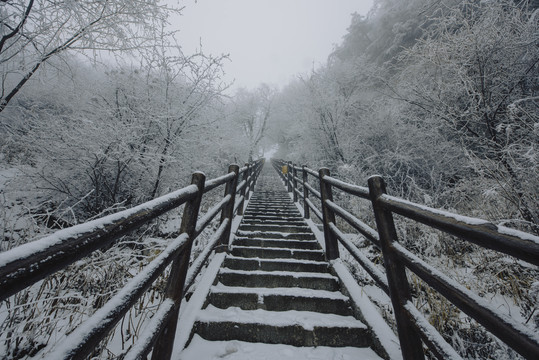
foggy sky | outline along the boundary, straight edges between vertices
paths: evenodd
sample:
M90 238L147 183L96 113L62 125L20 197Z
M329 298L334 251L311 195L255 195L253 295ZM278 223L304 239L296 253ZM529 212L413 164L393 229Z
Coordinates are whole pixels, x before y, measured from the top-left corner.
M186 6L181 17L174 20L173 27L181 29L178 39L186 54L193 52L202 45L202 51L216 55L224 53L230 55L231 61L226 63L226 81L235 80L234 88L242 87L253 88L263 82L280 86L285 85L295 74L308 72L324 63L335 45L339 43L351 21L351 14L355 12L366 14L372 5L372 0L187 0L180 3Z

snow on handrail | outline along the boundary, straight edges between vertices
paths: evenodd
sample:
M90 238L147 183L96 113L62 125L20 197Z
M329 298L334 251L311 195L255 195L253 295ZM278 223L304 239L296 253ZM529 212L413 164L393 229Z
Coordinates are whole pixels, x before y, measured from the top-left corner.
M187 274L185 283L184 288L184 293L188 293L187 292L193 284L195 279L199 272L211 253L215 248L222 237L225 230L228 224L228 219L225 219L209 240L208 243L203 251L192 264Z
M414 319L414 322L421 335L424 342L427 343L430 349L435 349L437 357L446 360L462 360L462 358L443 338L438 332L424 317L411 302L407 302L403 307L410 318Z
M323 180L328 183L350 194L366 199L370 199L369 192L368 188L359 186L342 181L337 179L330 176L324 176Z
M236 188L236 192L238 193L247 185L247 181L246 180L242 180L237 186Z
M0 285L3 290L0 296L1 301L32 284L82 258L90 253L111 243L116 239L168 211L181 205L195 196L198 191L196 185L190 185L184 188L132 208L56 232L39 240L27 243L0 254Z
M310 184L306 183L305 182L305 186L309 191L311 193L317 197L319 199L321 199L321 195L320 192L313 188Z
M305 200L309 207L321 221L323 220L323 216L321 212L316 207L312 202L311 200L307 199Z
M67 336L63 342L54 347L54 351L46 356L51 359L74 359L85 358L89 350L95 348L98 344L121 319L172 261L177 258L178 254L184 249L188 242L188 236L184 233L177 238L155 259L151 262L138 274L134 277L114 296L102 307L95 312L91 317Z
M233 178L234 178L235 174L234 172L231 172L216 178L209 180L208 179L205 183L204 189L204 193L206 193L219 186L229 181Z
M233 172L204 182L204 174L195 172L192 178L192 184L171 193L126 210L62 230L36 241L28 243L0 254L0 302L49 275L64 268L70 264L111 243L118 238L165 213L187 203L184 209L180 234L158 257L151 262L101 308L85 322L77 328L60 344L44 350L43 355L54 359L73 358L83 358L89 355L98 344L172 262L173 268L188 261L192 242L196 237L226 205L230 203L236 193L232 191L206 213L197 224L198 213L203 194L221 185L228 184L238 176ZM170 322L172 314L178 309L182 294L169 285L174 283L185 284L181 280L169 278L163 307L150 323L152 329L144 332L144 341L128 355L147 354L166 324ZM176 273L179 278L187 276L187 288L191 285L218 239L224 238L226 231L230 231L231 218L224 218L212 238L212 245L204 251L187 274ZM241 192L240 201L244 199L247 185L251 188L259 174L264 160L258 160L242 168L245 177L238 187ZM156 346L154 350L167 352L169 350ZM245 173L249 167L254 170Z
M234 215L236 215L238 210L242 204L243 201L245 197L244 196L240 196L237 198L237 202L236 200L233 211Z
M386 209L409 218L457 236L481 246L487 248L495 250L511 255L535 265L539 265L539 237L534 235L502 227L497 226L485 220L460 215L414 203L395 197L384 194L376 200Z
M532 330L508 317L497 312L484 300L459 284L454 282L434 267L429 266L398 243L392 215L394 213L454 235L485 248L492 249L510 255L535 265L539 265L539 237L531 234L496 225L482 219L467 217L414 203L385 194L385 185L381 176L374 176L369 179L369 188L347 183L329 176L329 170L325 169L322 180L314 170L302 167L303 171L318 178L324 191L323 211L319 211L308 198L303 199L306 205L313 211L323 223L327 243L326 252L338 257L338 240L387 293L390 284L396 290L391 295L395 313L402 314L396 322L403 321L403 329L411 329L403 353L410 358L422 352L420 338L439 358L460 359L458 355L424 319L416 309L405 304L408 286L405 275L394 269L410 269L455 305L471 316L515 350L527 358L535 358L539 352L539 338ZM385 262L401 263L395 266L392 273L388 270L385 281L384 276L338 228L332 219L337 214L382 249ZM378 228L377 232L361 221L355 216L332 201L332 186L347 193L371 201ZM297 184L291 180L300 181L306 191L321 199L321 193L317 192L310 184L299 179L295 176L285 176L277 166L291 164L280 161L273 164L290 191L298 193Z
M161 331L165 326L167 321L173 314L175 310L175 302L171 299L165 299L159 306L159 308L142 332L133 345L126 354L123 360L135 360L146 359L146 357L149 353Z
M532 358L539 353L539 335L531 329L509 317L501 313L485 300L428 264L399 244L395 242L393 245L394 249L405 263L407 267L433 288L449 300L465 313L476 320L491 332L526 358Z
M305 167L305 171L309 174L313 176L318 179L319 179L319 174L315 171L309 168Z
M231 196L227 194L220 202L215 205L210 209L199 219L198 219L195 231L195 237L199 235L220 211L227 205L231 198Z
M380 242L378 234L375 230L335 203L329 200L326 200L326 204L337 214L339 215L345 220L352 226L361 233L369 240L380 249Z
M334 233L343 245L350 253L363 267L375 281L378 285L385 293L389 295L389 289L387 281L386 276L382 271L375 267L375 265L364 255L359 250L352 242L347 239L343 233L339 230L335 224L330 223L330 228Z

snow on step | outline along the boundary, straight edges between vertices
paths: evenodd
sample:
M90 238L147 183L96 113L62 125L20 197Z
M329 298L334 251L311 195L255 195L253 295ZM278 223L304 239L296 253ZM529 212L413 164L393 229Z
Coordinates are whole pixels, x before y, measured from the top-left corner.
M246 213L253 214L262 214L283 215L299 215L299 213L297 209L287 209L282 207L280 208L274 207L276 208L260 208L262 207L255 208L251 207L246 209Z
M340 292L340 279L328 272L329 264L324 261L324 254L310 228L284 191L262 191L252 196L235 236L229 253L218 273L213 286L207 288L206 307L194 314L193 336L188 347L175 354L174 359L277 359L381 359L370 347L374 346L371 330L354 316L349 297ZM259 187L280 188L280 183L273 184L262 176Z
M298 249L282 247L267 247L253 246L249 246L233 245L231 250L237 249L242 250L240 249L249 250L256 250L263 251L270 250L268 251L275 250L281 251L283 250L288 251L292 253L293 256L294 252L303 253L315 253L313 254L322 253L323 252L319 249Z
M253 294L261 296L276 295L291 296L329 299L336 300L342 300L346 301L350 299L338 291L331 291L310 289L293 287L289 288L256 288L244 287L226 286L221 283L219 283L211 287L211 292L220 293L230 293Z
M286 249L309 250L320 250L320 244L315 240L298 240L280 239L258 238L252 238L236 237L233 243L234 246L247 246L266 247L281 248Z
M289 221L287 220L296 221L303 221L304 218L298 213L297 215L290 215L285 217L281 215L273 215L269 214L259 215L250 214L246 211L244 216L243 219L245 221L254 221L252 220L261 221L273 221L271 220L280 221Z
M242 224L253 225L268 225L272 226L283 225L289 225L304 226L305 222L301 219L295 220L270 219L249 218L245 219L244 219Z
M262 324L276 327L299 326L308 331L313 331L315 327L338 328L344 328L367 330L367 326L360 321L351 316L346 316L306 311L291 310L280 312L278 317L275 312L261 309L251 310L243 310L237 307L230 307L226 309L220 309L210 304L210 305L199 313L196 321L208 323L231 322L238 324Z
M328 273L299 272L281 271L272 271L250 270L238 270L225 268L221 268L220 273L223 274L230 274L253 275L259 275L282 276L290 276L296 278L320 278L338 280L338 278Z
M250 360L254 359L265 360L275 359L286 360L326 360L331 359L350 360L354 359L369 360L380 360L381 358L368 348L344 347L326 347L322 346L312 347L296 347L288 345L278 344L251 343L234 340L235 341L208 341L195 334L190 344L179 356L176 360L198 360L202 359L213 360L223 359L232 360Z
M326 273L286 271L266 271L254 270L250 271L240 270L234 270L223 268L218 275L219 281L228 286L263 287L271 288L286 287L300 287L335 291L339 289L339 283L337 278L331 275Z
M318 243L318 241L314 240L301 240L293 239L273 238L267 237L263 238L249 237L236 236L234 241L241 240L255 240L272 241L281 242L285 244L292 242L311 243L319 244Z
M248 258L231 255L227 255L227 258L231 259L244 260L253 261L266 262L270 262L275 263L273 262L292 263L299 263L309 265L328 265L328 263L324 261L318 261L301 259L279 258L275 258L269 259L265 258L255 257Z
M298 258L318 261L322 261L324 258L324 253L320 250L310 250L298 249L266 247L242 246L235 245L232 250L232 254L243 257L250 258L258 257L271 258Z
M302 232L292 233L288 232L266 231L255 231L239 230L236 232L236 236L247 237L253 237L272 238L276 238L307 239L315 239L314 233L310 232Z
M272 259L268 258L252 257L253 258L228 255L225 261L226 267L230 268L247 270L251 269L256 271L256 269L269 271L278 270L294 271L315 272L323 272L327 271L329 265L327 262L308 260L304 260L293 258L284 259L282 258L276 258Z
M278 212L285 211L295 212L299 211L290 203L282 203L280 204L267 206L262 204L250 204L247 209L252 210L260 210L262 211L271 210L280 211Z

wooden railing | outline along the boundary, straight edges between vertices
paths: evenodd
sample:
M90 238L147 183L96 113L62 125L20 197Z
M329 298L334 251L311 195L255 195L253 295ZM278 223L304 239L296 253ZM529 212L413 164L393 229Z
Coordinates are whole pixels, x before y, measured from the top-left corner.
M405 269L409 269L430 286L525 358L530 359L539 359L539 336L527 327L500 313L481 297L451 279L416 256L399 243L393 219L394 213L424 224L485 248L498 251L535 265L539 265L539 237L493 224L480 219L466 217L416 204L402 199L387 195L384 180L379 176L373 176L368 181L368 188L343 182L330 176L330 171L324 167L317 172L304 166L298 166L282 160L272 160L273 165L285 183L295 202L302 200L305 218L309 218L311 211L323 222L326 256L329 261L340 257L338 243L342 244L390 298L394 309L397 330L404 359L424 359L423 343L440 359L457 359L461 358L425 318L412 303L410 288ZM377 229L372 228L333 201L333 189L371 201ZM340 217L381 250L383 255L385 272L376 267L343 233L336 225L336 216ZM314 206L311 196L320 200L321 208ZM309 178L314 178L320 191L308 182Z
M99 249L106 247L119 238L171 210L185 204L178 236L152 261L101 308L96 311L90 318L71 333L46 357L52 359L82 359L87 358L129 310L144 294L158 277L171 265L163 302L135 344L126 355L124 359L145 359L153 348L152 359L170 359L181 299L194 282L196 276L214 249L222 250L228 246L233 217L236 213L242 215L245 201L253 190L264 161L258 160L243 166L231 165L226 175L207 181L203 173L195 172L190 185L169 194L127 210L62 230L39 240L28 243L0 254L0 302ZM189 268L192 242L220 212L220 225L211 238L207 246ZM204 194L223 185L225 186L223 198L199 218L200 205Z

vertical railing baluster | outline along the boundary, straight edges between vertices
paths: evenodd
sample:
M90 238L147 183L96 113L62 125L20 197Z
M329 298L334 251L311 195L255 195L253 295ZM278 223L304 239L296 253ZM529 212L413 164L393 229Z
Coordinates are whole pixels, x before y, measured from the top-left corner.
M250 196L251 188L251 179L252 167L251 163L248 163L247 166L248 168L246 172L247 175L246 180L247 182L246 187L245 200L249 200Z
M325 175L330 176L330 171L326 168L321 168L319 171L320 188L323 220L325 244L326 249L325 250L327 260L332 260L339 257L338 243L335 234L330 229L330 223L336 224L335 215L332 209L327 206L326 200L333 201L332 190L331 185L325 182L323 178Z
M245 181L245 183L243 187L240 191L241 203L238 208L238 212L237 214L241 216L243 215L245 200L245 195L248 184L248 177L249 163L244 165L248 167L247 168L244 172L242 178L242 182Z
M292 170L293 188L293 200L294 202L298 202L298 196L297 191L298 191L297 172L296 167L293 163L292 165L293 169Z
M407 315L403 307L411 298L410 287L406 275L405 267L399 259L397 255L393 250L392 243L398 241L397 235L393 219L392 213L378 204L378 198L386 193L386 187L383 178L379 176L372 176L368 181L370 195L375 216L376 224L380 240L388 282L391 300L394 309L401 349L404 359L409 360L424 359L422 343L419 335L416 331L412 321Z
M254 186L256 181L258 168L258 163L252 163L250 167L250 175L249 179L250 185L250 193L252 194L254 190Z
M195 172L192 176L192 184L196 185L198 189L197 196L185 204L180 227L180 233L186 233L189 238L188 242L185 248L173 262L171 266L171 270L169 275L165 292L165 297L173 300L175 304L175 309L173 314L157 339L153 351L152 360L170 359L176 331L178 315L181 302L183 295L183 290L189 263L191 251L200 205L204 191L205 175L199 172Z
M291 177L292 172L291 171L292 163L289 161L287 164L287 172L286 176L287 186L287 190L289 193L292 192L292 181Z
M231 229L232 222L234 215L234 209L236 193L236 189L238 181L239 166L235 164L229 166L228 173L232 172L236 175L226 184L224 196L230 195L231 197L229 202L223 209L221 213L221 217L220 222L222 223L228 218L228 223L223 233L220 243L221 246L218 247L218 251L225 251L228 247Z
M308 181L308 174L306 170L306 166L304 164L302 167L303 193L304 197L304 218L309 220L310 216L310 209L308 205L307 200L309 196L309 191L306 185Z

